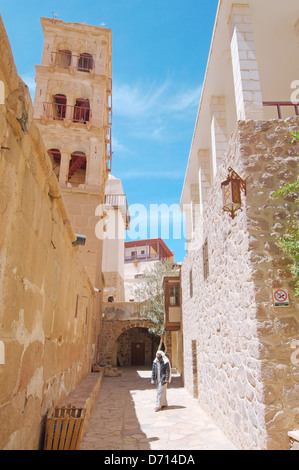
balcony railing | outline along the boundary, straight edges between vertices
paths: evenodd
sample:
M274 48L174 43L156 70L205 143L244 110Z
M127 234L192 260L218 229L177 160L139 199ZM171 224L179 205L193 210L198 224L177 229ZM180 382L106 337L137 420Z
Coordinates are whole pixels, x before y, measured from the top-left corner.
M282 119L282 107L293 107L294 109L294 114L297 116L299 116L299 103L287 102L281 101L283 102L274 101L272 102L263 102L263 106L269 107L268 106L272 107L276 107L277 109L278 118L281 119Z
M59 51L57 52L51 52L51 64L61 68L70 69L75 69L79 71L85 72L89 72L94 69L95 63L92 57L88 54L74 55L69 51Z
M131 262L137 260L144 261L148 261L159 260L163 259L163 256L158 254L159 253L146 254L142 254L134 253L136 254L126 255L125 256L125 262Z
M90 121L92 113L90 108L85 107L81 106L73 106L59 103L47 102L43 102L43 117L48 119L59 120L63 120L65 119L72 122L85 124L85 123Z

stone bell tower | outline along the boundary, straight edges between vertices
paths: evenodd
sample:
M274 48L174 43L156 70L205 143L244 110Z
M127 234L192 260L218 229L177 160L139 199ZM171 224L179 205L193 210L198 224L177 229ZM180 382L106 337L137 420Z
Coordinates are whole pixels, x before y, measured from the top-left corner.
M80 247L81 258L95 287L101 288L101 273L102 241L96 237L95 229L98 219L95 215L96 207L104 203L105 186L111 166L112 84L112 61L111 30L104 28L75 23L68 23L55 19L41 18L44 37L44 43L41 64L36 66L36 87L34 103L34 118L38 126L47 150L52 160L53 165L75 233L81 235L85 245Z

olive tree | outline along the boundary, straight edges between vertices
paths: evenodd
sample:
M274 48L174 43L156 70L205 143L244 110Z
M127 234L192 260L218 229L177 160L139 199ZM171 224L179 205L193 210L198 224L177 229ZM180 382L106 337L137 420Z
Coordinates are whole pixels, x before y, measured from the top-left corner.
M141 302L141 316L152 321L154 325L149 331L160 337L160 342L159 349L161 349L165 337L164 314L164 297L163 280L165 276L173 276L177 275L177 267L167 260L161 260L156 262L152 268L145 271L139 285L135 290L136 300Z

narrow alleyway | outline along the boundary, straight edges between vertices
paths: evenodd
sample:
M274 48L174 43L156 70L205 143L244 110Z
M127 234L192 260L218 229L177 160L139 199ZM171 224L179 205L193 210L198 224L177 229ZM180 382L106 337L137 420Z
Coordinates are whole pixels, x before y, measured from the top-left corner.
M184 388L180 377L174 376L168 390L168 407L159 412L154 412L156 392L156 388L150 382L150 370L143 367L127 367L120 369L123 375L116 377L104 377L98 398L88 424L87 430L83 438L81 448L83 450L236 450L236 448L224 434L202 410L197 403Z

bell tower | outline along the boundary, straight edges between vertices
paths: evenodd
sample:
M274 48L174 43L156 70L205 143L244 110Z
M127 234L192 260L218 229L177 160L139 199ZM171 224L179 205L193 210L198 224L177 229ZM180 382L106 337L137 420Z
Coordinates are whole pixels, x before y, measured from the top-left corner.
M102 241L96 237L95 228L98 219L95 215L96 206L104 203L105 186L111 167L112 152L111 147L112 101L112 35L110 29L75 23L67 23L56 19L40 18L44 35L44 43L41 64L36 66L36 88L34 102L34 119L38 126L48 153L52 160L53 170L57 177L75 234L86 236L85 246L80 246L80 254L92 281L97 288L101 288L101 275Z

